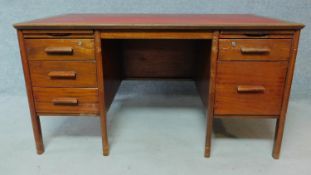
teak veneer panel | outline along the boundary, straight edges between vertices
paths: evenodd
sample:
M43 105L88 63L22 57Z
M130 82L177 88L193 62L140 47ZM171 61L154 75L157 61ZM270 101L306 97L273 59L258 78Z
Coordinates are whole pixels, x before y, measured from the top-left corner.
M182 31L176 30L167 31L163 30L150 30L146 31L142 30L124 30L120 31L108 30L103 30L101 33L101 38L106 39L211 39L213 33L210 31L192 31L186 30Z
M29 65L30 69L31 78L32 86L39 87L97 87L97 82L96 61L30 61ZM59 77L55 76L54 78L51 74L63 74L67 72L72 72L76 75L73 77Z
M257 60L262 61L264 60L268 61L283 60L288 60L290 55L291 47L291 39L219 39L219 60Z
M33 60L93 60L95 59L94 50L94 40L92 39L25 39L25 43L27 51L28 59ZM48 48L60 49L65 48L65 49L69 48L73 49L71 53L66 52L52 53L47 53L46 49L50 49Z
M123 57L123 52L122 45L123 43L118 40L103 40L101 45L102 49L102 53L103 65L102 64L104 74L103 76L104 80L105 102L105 107L107 112L109 108L112 103L114 98L121 83L121 80L124 78L122 72L123 60L122 55Z
M215 115L279 115L281 111L283 93L288 65L287 61L279 62L242 62L238 61L232 62L224 61L220 61L217 64L216 91L215 104L214 111ZM265 91L258 91L248 87L249 91L239 92L238 88L242 86L251 87L263 87Z
M99 114L98 105L98 92L97 88L42 88L34 87L33 89L34 95L34 99L37 112L44 114L44 113L51 114L55 113L56 114L77 114L81 115L94 114ZM76 105L54 104L54 100L62 98L74 98L78 101Z
M124 76L126 78L191 78L195 75L196 69L195 65L196 61L196 48L197 40L147 40L124 40L123 45L123 56L124 60L123 64Z

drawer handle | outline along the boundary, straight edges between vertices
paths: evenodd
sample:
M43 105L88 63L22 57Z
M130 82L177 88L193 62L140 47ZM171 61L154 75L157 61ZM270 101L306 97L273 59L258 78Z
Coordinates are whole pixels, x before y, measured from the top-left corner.
M245 36L250 36L251 37L252 36L257 37L266 36L270 34L266 32L250 32L248 33L244 33Z
M257 86L245 85L241 85L237 87L237 92L240 93L264 93L265 89L265 87L263 86Z
M240 50L242 54L266 54L270 53L270 49L268 48L241 48Z
M72 34L70 33L47 33L47 35L52 36L56 36L54 37L61 36L69 36Z
M78 105L78 99L76 98L71 98L65 97L63 98L56 98L52 100L52 103L55 105Z
M47 47L46 49L45 47L45 52L48 54L72 54L73 52L73 48L71 47Z
M63 79L75 79L76 77L76 72L74 71L51 71L53 72L49 72L48 75L50 78L54 78L58 79L56 78Z

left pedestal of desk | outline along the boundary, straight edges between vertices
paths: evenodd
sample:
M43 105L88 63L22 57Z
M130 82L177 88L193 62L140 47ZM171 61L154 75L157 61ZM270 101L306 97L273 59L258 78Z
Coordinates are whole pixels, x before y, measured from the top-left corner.
M99 81L99 72L97 62L95 50L97 46L95 44L96 39L94 31L82 30L83 31L37 30L18 30L18 37L25 79L34 135L38 155L44 152L40 122L40 116L52 115L53 116L99 116L103 115L100 108L103 102L99 94ZM108 153L108 145L106 145L106 156ZM100 83L104 83L102 79ZM106 116L103 118L106 120Z

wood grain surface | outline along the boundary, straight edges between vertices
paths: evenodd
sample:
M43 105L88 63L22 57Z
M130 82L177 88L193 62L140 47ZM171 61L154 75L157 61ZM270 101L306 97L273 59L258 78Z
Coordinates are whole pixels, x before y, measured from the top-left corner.
M34 20L28 22L18 23L14 25L18 29L299 29L303 27L303 24L295 23L291 22L248 14L66 14L57 16Z
M284 60L288 60L289 58L291 47L291 39L219 39L219 60L256 60L261 61L265 60L267 61Z
M90 39L27 39L26 38L25 43L27 49L28 59L33 60L93 60L95 59L94 52L94 40Z
M30 69L32 85L36 87L97 87L97 82L96 61L30 61L29 65Z
M36 108L38 113L46 113L50 114L54 113L59 114L77 114L81 115L94 114L98 114L98 92L97 88L43 88L35 87L33 89ZM69 104L68 98L72 100L75 99L77 100L77 104ZM64 103L64 99L67 99L68 103Z
M279 115L281 111L282 98L288 63L286 61L280 62L243 62L237 61L233 62L223 61L217 64L216 92L215 105L215 115ZM241 87L244 87L248 85L248 92L241 92ZM260 89L264 89L264 91L255 91L254 86L255 87L260 87ZM253 91L250 90L250 87L254 89Z

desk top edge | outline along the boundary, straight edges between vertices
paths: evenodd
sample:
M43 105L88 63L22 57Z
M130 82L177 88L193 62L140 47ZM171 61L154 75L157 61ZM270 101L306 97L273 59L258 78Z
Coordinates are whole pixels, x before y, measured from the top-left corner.
M26 29L208 29L281 29L300 29L304 27L304 24L292 22L249 14L67 14L38 19L20 23L14 24L15 29Z

